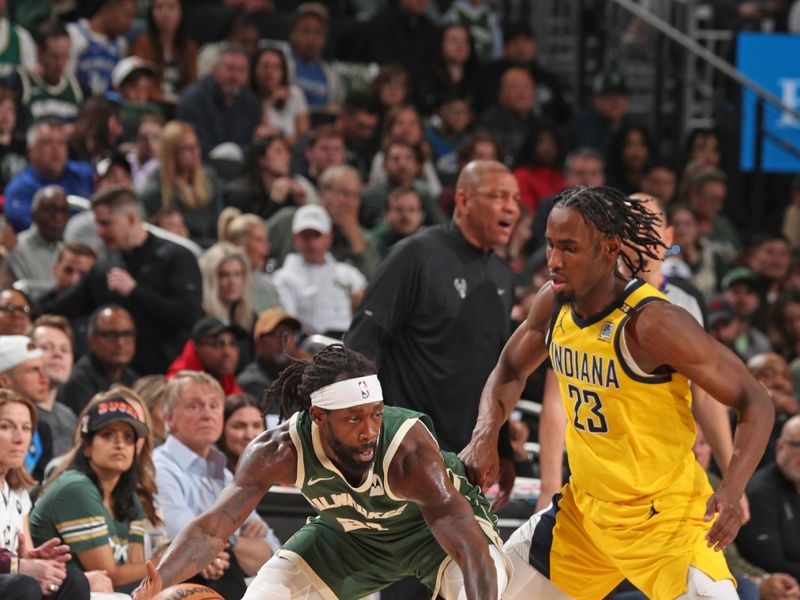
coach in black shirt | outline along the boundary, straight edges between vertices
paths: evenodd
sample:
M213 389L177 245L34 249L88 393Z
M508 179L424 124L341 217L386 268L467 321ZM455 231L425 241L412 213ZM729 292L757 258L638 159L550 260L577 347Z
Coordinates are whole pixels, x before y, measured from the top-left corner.
M53 299L40 305L38 312L60 314L73 318L88 314L104 304L117 304L128 310L136 325L136 351L131 367L140 374L164 373L173 359L179 354L193 324L202 315L201 304L202 289L200 272L195 258L191 252L179 245L149 234L142 226L138 199L132 191L113 186L91 198L98 234L110 253L82 277L78 283Z
M371 279L344 343L377 362L386 403L421 411L432 417L442 449L458 452L469 442L476 419L481 391L511 331L510 311L513 303L513 275L505 261L494 253L494 248L506 245L519 215L519 193L516 181L505 166L496 161L474 161L466 166L459 177L455 199L456 207L452 223L431 227L398 243L381 264Z

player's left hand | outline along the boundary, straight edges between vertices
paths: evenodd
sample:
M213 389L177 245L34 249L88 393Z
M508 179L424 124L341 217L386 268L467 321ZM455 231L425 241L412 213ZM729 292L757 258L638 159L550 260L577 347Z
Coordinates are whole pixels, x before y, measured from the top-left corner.
M721 486L709 499L703 521L710 521L717 515L716 520L706 535L707 545L717 551L723 550L734 540L742 522L742 512L740 502L741 494L731 493Z

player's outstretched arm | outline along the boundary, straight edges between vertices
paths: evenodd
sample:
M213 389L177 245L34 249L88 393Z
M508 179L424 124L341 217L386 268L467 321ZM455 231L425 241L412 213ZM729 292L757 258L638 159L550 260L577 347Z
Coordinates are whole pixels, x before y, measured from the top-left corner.
M499 598L495 568L488 550L488 542L477 523L468 502L454 487L447 475L439 449L431 435L419 421L409 430L395 456L389 469L389 485L397 496L416 502L429 528L441 546L458 564L463 574L467 598L471 600L493 600Z
M667 303L656 302L649 305L634 317L625 329L626 338L631 352L641 368L648 372L665 363L683 374L717 400L735 410L739 419L733 442L733 453L726 472L719 487L709 500L706 517L709 521L718 512L716 521L707 535L708 544L718 550L723 549L733 541L741 524L741 510L739 502L748 481L764 452L774 422L774 409L765 388L749 372L742 361L732 352L706 333L685 310Z
M447 475L439 448L431 435L422 423L416 423L406 435L396 453L389 470L389 484L395 494L416 503L433 535L447 554L455 560L464 576L464 587L469 600L499 599L500 593L497 589L497 574L489 552L488 543L467 501L455 488Z
M485 490L496 480L498 469L497 438L499 429L512 412L521 394L528 376L543 362L547 354L545 336L555 304L555 297L549 282L538 292L527 318L510 337L503 350L497 364L491 373L484 387L481 397L478 416L470 442L460 455L471 481L479 485Z
M146 600L156 595L162 586L167 587L186 580L200 571L212 562L223 549L228 539L247 518L273 483L294 483L296 468L296 454L288 433L288 423L277 428L264 433L250 444L240 459L235 477L223 490L212 507L187 525L172 542L158 565L157 578L150 574L133 594L134 600Z

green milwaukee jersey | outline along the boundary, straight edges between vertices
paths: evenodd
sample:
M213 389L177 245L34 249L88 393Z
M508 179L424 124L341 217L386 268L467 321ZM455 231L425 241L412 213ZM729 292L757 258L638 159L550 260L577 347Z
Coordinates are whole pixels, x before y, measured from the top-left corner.
M388 477L392 461L406 434L419 421L435 439L429 416L402 408L386 406L372 464L362 484L353 487L327 456L322 447L319 430L306 410L296 413L290 420L290 434L298 455L296 485L318 514L284 544L279 553L305 571L313 581L323 583L321 592L325 598L357 599L377 591L406 576L417 576L436 597L442 572L451 560L432 535L417 505L396 495L392 489ZM487 537L487 542L502 547L496 527L496 519L480 489L467 481L463 465L455 454L441 452L450 480L472 507L477 522Z
M18 71L21 87L20 102L23 112L23 122L30 123L44 119L53 119L65 122L74 120L84 100L84 95L80 85L75 77L65 74L58 83L51 85L34 73L21 67Z

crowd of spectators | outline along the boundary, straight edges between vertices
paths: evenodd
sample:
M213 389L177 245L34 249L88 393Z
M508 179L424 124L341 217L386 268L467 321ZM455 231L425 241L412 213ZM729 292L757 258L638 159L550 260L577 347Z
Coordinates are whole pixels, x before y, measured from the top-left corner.
M273 1L94 0L85 2L0 0L0 194L0 471L3 493L20 497L0 540L0 584L25 589L27 574L40 581L23 598L88 598L88 593L128 592L145 573L144 561L215 500L249 440L278 419L277 410L259 404L263 392L293 358L307 357L320 341L340 341L374 358L399 404L430 412L444 446L457 452L467 443L480 389L505 340L546 278L545 223L557 193L574 185L606 185L654 197L664 215L663 289L672 280L695 297L707 329L741 358L770 391L779 418L752 489L752 519L739 536L739 550L766 591L800 581L800 250L800 176L791 182L781 229L741 224L725 204L736 178L724 143L731 133L714 128L690 131L682 152L664 156L653 132L630 116L630 86L615 69L598 74L584 106L573 105L557 73L537 57L536 39L526 22L503 21L498 2L478 0L400 0L326 3ZM229 597L240 597L245 582L280 544L268 525L254 514L199 579ZM520 198L493 215L470 208L470 195L455 184L466 165L475 160L500 162L513 176ZM522 444L535 423L517 423L512 429L518 471L530 471ZM541 399L548 378L545 367L529 381L528 397ZM508 201L516 188L495 172L490 179ZM19 555L19 577L4 570L4 550ZM493 218L508 235L493 235L486 224ZM76 520L86 524L86 535L69 527ZM469 267L452 275L452 265L463 260Z

